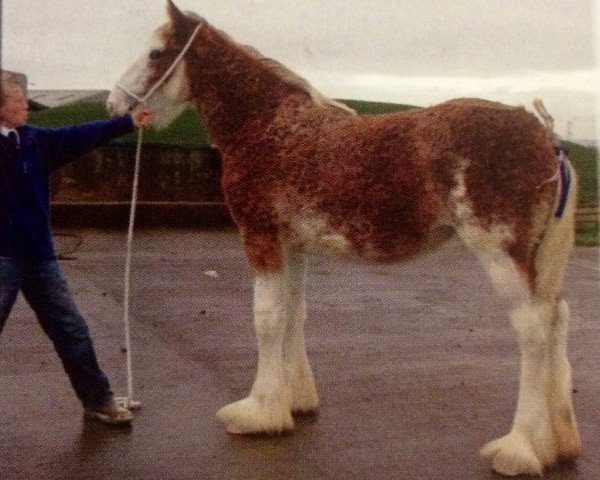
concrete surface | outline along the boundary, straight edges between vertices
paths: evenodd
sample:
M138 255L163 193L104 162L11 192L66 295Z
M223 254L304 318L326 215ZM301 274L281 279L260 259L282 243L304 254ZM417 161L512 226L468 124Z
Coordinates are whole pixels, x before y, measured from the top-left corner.
M309 319L307 326L308 348L321 396L321 410L317 416L298 418L294 434L277 437L237 437L226 434L215 415L216 409L247 394L255 371L255 344L251 313L251 286L237 234L230 231L156 230L136 231L132 295L133 349L136 398L144 403L132 429L116 430L85 421L57 358L24 302L20 299L0 339L0 479L208 479L344 479L497 479L477 450L485 442L508 431L516 400L518 363L516 341L501 304L495 300L482 270L462 247L454 247L405 264L387 267L356 264L325 258L311 258L308 283ZM100 360L118 395L125 394L125 357L123 351L122 300L125 233L120 231L73 230L74 237L59 237L59 250L67 251L83 240L77 251L61 262L77 301L92 330ZM600 326L598 320L599 268L598 249L576 248L570 264L566 289L572 312L570 355L574 370L575 403L584 445L584 455L576 462L548 472L545 479L600 479L600 423L597 404L600 397ZM218 277L206 276L205 271L217 271Z

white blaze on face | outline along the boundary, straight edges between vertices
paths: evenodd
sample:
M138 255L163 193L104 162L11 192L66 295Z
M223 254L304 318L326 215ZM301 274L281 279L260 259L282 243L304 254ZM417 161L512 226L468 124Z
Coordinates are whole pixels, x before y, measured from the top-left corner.
M148 82L148 78L154 74L153 62L150 57L150 52L165 49L162 35L166 27L162 27L154 33L148 46L144 52L127 70L110 93L107 103L107 108L112 116L122 115L128 112L139 101L130 94L132 94L142 99L154 85ZM189 86L185 73L184 59L182 60L164 83L157 88L145 102L144 106L152 112L153 125L159 128L165 127L179 116L188 105L189 91ZM155 78L161 78L163 71L160 75Z

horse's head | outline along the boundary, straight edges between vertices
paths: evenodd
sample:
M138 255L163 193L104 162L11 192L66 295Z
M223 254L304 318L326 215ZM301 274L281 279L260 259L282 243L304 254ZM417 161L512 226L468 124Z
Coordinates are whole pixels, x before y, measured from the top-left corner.
M121 115L132 111L142 103L152 112L155 125L159 127L165 126L176 118L187 105L189 97L189 84L185 72L185 54L179 58L198 28L204 21L193 14L185 14L176 7L171 0L168 0L167 9L170 21L156 30L152 36L146 50L127 70L110 93L107 103L107 108L111 116Z

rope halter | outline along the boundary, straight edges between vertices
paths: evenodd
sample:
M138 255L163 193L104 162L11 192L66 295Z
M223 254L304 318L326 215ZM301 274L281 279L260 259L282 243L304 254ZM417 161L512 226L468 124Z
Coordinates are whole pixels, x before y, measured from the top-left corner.
M130 91L120 83L117 83L116 86L123 91L130 97L138 102L131 107L132 108L137 105L145 103L169 77L183 58L191 46L197 34L203 26L203 23L199 23L183 48L171 65L154 85L148 90L144 96L140 96Z

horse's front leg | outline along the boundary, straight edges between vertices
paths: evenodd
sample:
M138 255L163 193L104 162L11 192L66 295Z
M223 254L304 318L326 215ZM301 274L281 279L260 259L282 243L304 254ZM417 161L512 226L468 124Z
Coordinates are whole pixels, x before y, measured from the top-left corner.
M256 273L254 281L254 318L258 349L258 364L256 377L249 396L223 408L216 414L224 422L228 431L235 434L268 433L279 433L293 428L293 421L290 409L291 402L283 359L283 353L287 324L286 299L287 283L285 277L285 270L283 266L278 271Z

